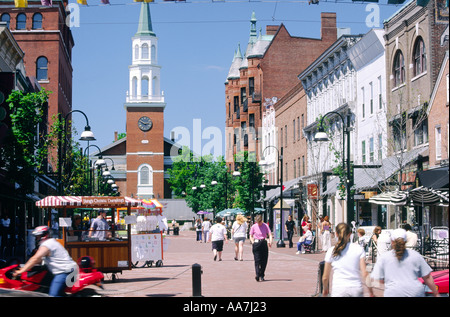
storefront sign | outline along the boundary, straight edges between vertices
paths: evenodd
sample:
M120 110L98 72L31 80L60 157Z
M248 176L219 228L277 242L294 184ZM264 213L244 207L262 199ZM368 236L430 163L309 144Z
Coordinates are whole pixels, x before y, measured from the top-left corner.
M318 188L316 184L309 184L307 185L308 191L308 198L311 199L319 199Z
M363 195L354 195L354 200L364 200L365 198L365 196Z
M111 206L109 207L117 206L121 206L125 205L125 198L123 197L103 197L90 196L86 197L82 197L82 205L87 205L91 207L104 207Z
M370 199L372 197L377 195L377 192L375 191L367 191L363 192L360 192L364 194L365 198L366 199Z

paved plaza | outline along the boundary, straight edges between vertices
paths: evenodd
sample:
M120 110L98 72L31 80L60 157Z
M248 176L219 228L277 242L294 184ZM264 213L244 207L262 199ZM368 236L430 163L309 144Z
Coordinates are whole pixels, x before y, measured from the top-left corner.
M170 235L165 238L169 240L168 247L164 254L163 264L161 267L137 268L117 274L116 282L112 282L111 273L105 276L104 290L98 292L107 297L193 297L192 264L200 264L202 269L201 282L201 296L206 297L238 298L259 297L310 297L318 295L318 270L320 261L324 259L324 253L306 254L296 255L296 245L292 248L276 248L276 240L269 252L269 259L264 282L255 282L254 264L250 241L246 240L244 248L244 261L234 261L234 241L229 241L225 244L222 261L214 261L210 243L200 243L195 241L195 231L181 231L179 236Z

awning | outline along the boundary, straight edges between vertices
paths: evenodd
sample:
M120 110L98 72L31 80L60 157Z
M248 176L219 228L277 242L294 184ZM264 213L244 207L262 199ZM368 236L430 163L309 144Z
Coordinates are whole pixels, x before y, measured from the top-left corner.
M449 188L449 170L448 165L447 167L437 168L419 172L418 173L419 184L422 186L435 189Z
M56 207L54 208L63 207L93 207L97 208L118 207L136 207L141 205L141 201L130 197L99 196L48 196L36 202L36 207Z
M369 199L369 203L381 205L391 205L402 206L413 203L411 204L418 206L433 206L431 205L440 206L448 206L449 200L449 195L448 191L441 191L430 188L423 187L419 187L408 191L399 191L387 192L374 196Z
M448 191L442 191L436 190L432 188L420 187L410 190L409 195L410 201L412 201L414 205L419 205L417 206L426 205L435 205L448 206L449 200L449 195Z
M369 199L369 203L371 203L381 205L392 205L399 206L406 205L407 203L408 197L408 193L403 191L395 191L391 192L387 192L374 196Z
M428 147L422 147L397 155L386 158L381 161L374 162L373 165L381 165L381 167L375 168L370 168L370 164L368 164L368 168L363 167L355 168L354 171L354 189L358 192L365 190L377 188L379 183L388 179L400 170L401 165L405 166L416 160L420 155L424 155L428 151ZM321 195L331 195L337 192L337 186L339 182L339 177L334 177L327 182L327 190Z
M284 193L287 191L292 190L295 185L299 183L299 181L304 177L297 177L299 178L292 179L287 181L283 183L284 190L283 191L283 195L285 195ZM280 189L281 188L277 187L266 192L266 196L264 200L266 201L270 201L279 197L280 195Z
M292 205L290 204L289 203L287 200L282 199L280 200L279 200L277 204L272 208L275 209L280 209L281 206L281 209L290 209Z

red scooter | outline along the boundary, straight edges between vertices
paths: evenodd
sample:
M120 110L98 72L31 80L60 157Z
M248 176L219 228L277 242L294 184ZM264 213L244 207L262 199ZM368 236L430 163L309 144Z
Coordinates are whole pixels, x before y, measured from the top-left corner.
M36 266L30 270L21 274L20 277L13 278L14 271L19 268L19 264L17 262L16 264L8 265L2 268L0 266L0 288L6 289L38 292L47 293L52 279L52 275L45 266ZM70 281L70 286L65 287L65 293L69 295L79 295L82 290L87 286L91 285L95 285L103 289L102 282L104 278L103 273L94 268L95 262L93 258L89 256L79 258L77 262L79 270L77 278L75 281Z

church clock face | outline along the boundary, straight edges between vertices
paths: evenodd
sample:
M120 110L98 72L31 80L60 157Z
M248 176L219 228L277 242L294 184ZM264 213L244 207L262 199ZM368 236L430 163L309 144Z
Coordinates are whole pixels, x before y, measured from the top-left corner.
M148 117L146 116L142 116L138 121L138 126L142 131L146 132L150 130L152 128L153 124L152 120Z

